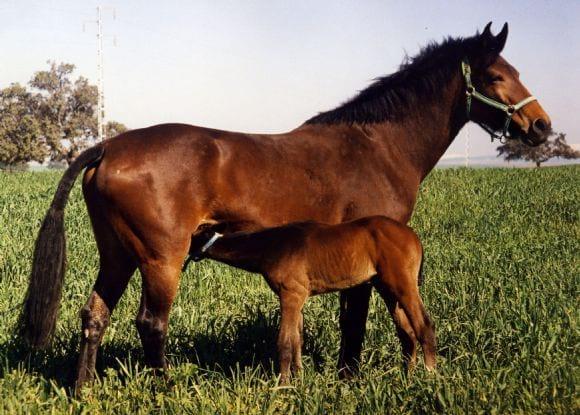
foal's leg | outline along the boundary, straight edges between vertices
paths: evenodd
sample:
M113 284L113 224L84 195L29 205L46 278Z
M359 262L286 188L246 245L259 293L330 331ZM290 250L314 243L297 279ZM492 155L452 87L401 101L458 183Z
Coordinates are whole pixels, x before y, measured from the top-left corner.
M369 284L363 284L340 292L340 318L341 340L338 365L339 375L340 379L350 378L358 372L360 357L366 327L366 323L372 286Z
M300 317L298 325L299 338L297 347L293 347L293 371L296 373L302 371L302 358L303 336L303 314L301 310L299 317Z
M400 296L398 299L413 328L417 338L421 344L423 350L425 363L426 368L430 370L436 368L436 338L434 329L434 325L430 319L425 309L416 286L409 293Z
M436 341L434 325L426 312L418 290L416 274L407 271L413 267L406 264L398 264L394 261L391 261L391 266L385 265L380 267L384 272L378 273L377 284L385 292L384 296L388 298L392 298L392 302L401 307L404 313L398 312L398 315L405 326L403 314L406 316L415 336L421 344L424 354L425 364L428 369L433 369L436 365ZM406 330L401 326L410 338L408 326ZM402 338L403 348L406 348Z
M377 284L376 287L384 301L392 317L396 329L397 335L401 343L404 361L407 369L411 369L415 366L416 360L416 349L417 339L414 331L404 311L391 293L383 286Z
M169 313L177 291L183 256L181 258L171 261L162 260L142 264L140 268L143 278L142 293L139 311L136 319L136 323L144 351L146 364L154 368L163 369L167 367L165 356L165 344L168 327Z
M282 385L288 382L290 374L291 363L294 362L295 369L300 370L302 366L301 359L301 332L300 328L302 321L302 308L306 299L306 295L291 291L284 290L280 293L281 313L281 320L277 343L278 349L281 381Z

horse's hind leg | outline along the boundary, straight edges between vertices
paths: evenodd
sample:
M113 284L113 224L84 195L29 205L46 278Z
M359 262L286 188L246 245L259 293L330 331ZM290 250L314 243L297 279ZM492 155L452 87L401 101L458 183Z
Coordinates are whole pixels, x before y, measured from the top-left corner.
M94 374L97 351L104 334L105 330L109 323L110 316L136 268L134 261L129 256L115 237L111 237L105 246L103 236L104 230L100 229L100 237L96 238L99 243L101 259L100 268L96 282L87 302L81 310L81 318L82 324L80 353L77 370L77 376L75 387L78 391L84 382L92 380Z
M140 306L136 321L137 328L140 336L144 351L145 360L148 365L154 368L164 369L167 365L165 357L165 344L168 327L169 313L177 291L182 262L185 255L185 253L177 258L176 256L175 261L157 261L145 263L140 266L143 279L142 293Z

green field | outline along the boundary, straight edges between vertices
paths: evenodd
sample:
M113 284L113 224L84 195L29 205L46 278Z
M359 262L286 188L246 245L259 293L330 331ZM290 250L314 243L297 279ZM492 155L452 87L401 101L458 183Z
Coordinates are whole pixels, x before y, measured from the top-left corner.
M335 372L339 341L337 294L312 298L305 307L304 373L288 387L278 387L274 370L276 329L279 316L277 300L260 277L207 261L193 265L182 276L180 291L171 315L168 355L172 365L168 380L157 378L142 366L142 354L134 323L141 283L137 274L114 313L102 347L98 365L100 377L80 401L70 397L79 335L78 311L87 298L97 271L98 256L78 184L75 188L66 213L69 263L55 342L49 351L30 353L13 335L29 272L33 243L60 173L20 173L0 175L0 411L7 413L51 412L56 413L326 413L330 414L391 413L580 413L580 399L577 392L580 350L578 331L579 312L580 166L534 169L462 169L436 170L424 183L412 222L425 244L426 258L422 295L436 326L440 353L438 373L428 374L421 365L408 377L402 369L399 347L390 318L377 294L373 294L363 355L362 375L354 382L339 381Z

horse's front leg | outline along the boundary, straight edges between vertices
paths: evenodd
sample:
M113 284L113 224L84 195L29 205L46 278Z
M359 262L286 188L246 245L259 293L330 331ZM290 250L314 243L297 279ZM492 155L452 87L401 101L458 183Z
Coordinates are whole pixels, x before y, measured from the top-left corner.
M340 379L350 378L358 372L361 351L366 327L366 323L372 286L369 284L364 284L342 291L340 295L340 318L341 340L338 365L339 375Z

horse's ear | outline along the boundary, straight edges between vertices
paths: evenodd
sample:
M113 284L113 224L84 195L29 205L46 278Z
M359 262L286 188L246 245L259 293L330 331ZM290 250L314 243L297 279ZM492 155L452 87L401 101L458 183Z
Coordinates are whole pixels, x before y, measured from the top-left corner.
M499 34L495 37L494 42L495 44L494 51L499 54L503 49L505 45L507 39L508 33L508 23L506 22L503 27Z
M481 48L482 51L486 52L492 49L493 47L494 42L495 38L491 32L491 28L492 22L489 22L485 27L483 31L479 36L479 40Z
M484 30L481 35L482 39L489 39L493 38L493 35L491 33L491 29L492 21L488 22L484 29Z
M491 32L491 21L485 27L483 31L480 36L480 40L481 50L485 53L491 56L495 56L499 54L503 49L505 45L507 39L508 31L508 25L509 24L505 23L500 33L495 37Z

